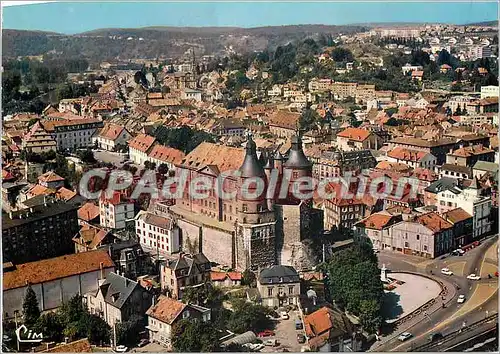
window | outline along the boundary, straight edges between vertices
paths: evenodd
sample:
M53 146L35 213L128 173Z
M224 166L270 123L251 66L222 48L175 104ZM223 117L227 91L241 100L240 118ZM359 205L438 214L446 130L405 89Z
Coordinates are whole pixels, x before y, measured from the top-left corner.
M420 238L420 236L418 235L416 235L416 239L419 240Z
M183 314L183 319L185 319L189 318L190 314L189 311L185 311Z
M247 212L248 210L248 208L246 204L243 204L242 209L243 212Z
M407 242L405 242L404 245L405 248L409 248L409 243Z
M273 288L268 288L268 297L274 296L273 295Z
M424 251L427 251L428 249L427 245L424 245L423 247Z
M294 293L294 287L293 286L289 286L288 290L288 294L291 295Z

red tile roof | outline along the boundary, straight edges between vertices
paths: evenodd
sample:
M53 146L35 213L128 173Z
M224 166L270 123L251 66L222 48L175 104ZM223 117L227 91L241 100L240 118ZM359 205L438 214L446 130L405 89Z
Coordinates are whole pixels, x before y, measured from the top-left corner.
M136 137L129 141L129 147L138 150L142 152L147 152L152 147L156 140L155 138L148 135L142 134L140 134L136 136Z
M145 314L167 324L172 324L175 320L185 308L187 305L177 300L162 295L158 298L158 302L156 304L149 308Z
M64 178L58 175L54 172L53 171L49 171L45 173L38 177L38 181L41 182L53 182L64 181Z
M108 139L113 141L116 140L125 129L124 127L115 124L109 123L108 123L99 131L98 136L103 138Z
M357 224L361 224L365 226L365 228L378 230L382 230L385 226L387 226L393 217L394 216L390 215L379 213L375 213L358 222Z
M426 152L415 150L408 149L401 147L395 147L394 149L388 152L387 156L393 158L400 160L416 162L421 161L427 154L428 156L428 152Z
M492 153L495 152L491 149L483 147L485 146L479 145L474 145L476 146L471 146L460 148L454 151L450 154L451 156L464 157L469 157L477 155Z
M88 339L84 338L85 339L82 339L65 344L58 345L52 348L42 351L45 353L77 353L84 352L91 353L92 351L92 347Z
M443 217L450 222L454 224L471 218L473 217L461 208L457 208L452 210L451 210L443 214Z
M337 137L341 137L350 139L351 140L359 141L363 141L367 139L370 136L371 132L367 130L358 128L354 128L350 127L352 128L348 128L337 134Z
M148 157L164 162L173 164L177 164L181 162L181 161L185 156L184 152L181 151L174 148L158 144L153 147L153 148L149 154Z
M102 263L104 269L109 268L114 268L114 264L107 251L101 250L73 254L32 262L16 265L16 269L12 271L4 272L3 277L3 289L6 290L23 287L28 283L33 284L37 284L85 273L99 270Z
M85 221L89 221L92 220L96 218L100 215L100 211L99 206L98 206L91 202L86 202L78 211L78 218Z
M221 272L213 271L210 273L211 281L223 281L227 278L228 278L233 281L241 281L243 275L239 272Z
M454 226L436 213L432 212L426 214L418 216L416 219L417 222L428 228L435 233L439 233Z

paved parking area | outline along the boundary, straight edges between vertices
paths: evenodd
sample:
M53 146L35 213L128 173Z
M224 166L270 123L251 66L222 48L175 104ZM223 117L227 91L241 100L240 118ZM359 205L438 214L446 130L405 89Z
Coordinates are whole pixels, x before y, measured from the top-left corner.
M103 150L94 150L94 156L96 160L101 161L107 163L111 163L116 166L119 167L122 165L122 161L126 158L126 154L122 153L111 152Z
M133 348L129 351L132 352L142 353L159 352L167 352L167 348L157 343L148 343L148 344L140 348Z
M280 320L277 324L275 330L275 336L273 337L261 338L264 343L266 339L277 339L280 344L278 347L271 347L267 346L261 350L263 352L282 352L285 348L290 352L300 352L301 347L306 344L301 344L297 342L297 333L304 333L304 330L299 331L295 329L295 321L298 319L299 313L298 311L290 311L289 314L290 318L287 320Z

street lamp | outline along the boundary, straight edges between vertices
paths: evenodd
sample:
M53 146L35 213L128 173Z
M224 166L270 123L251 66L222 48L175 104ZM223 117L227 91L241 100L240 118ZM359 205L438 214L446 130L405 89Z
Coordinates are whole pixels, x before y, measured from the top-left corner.
M17 316L19 312L20 311L16 310L14 312L15 319L16 333L16 337L17 351L20 352L20 346L19 339L17 333L18 325Z

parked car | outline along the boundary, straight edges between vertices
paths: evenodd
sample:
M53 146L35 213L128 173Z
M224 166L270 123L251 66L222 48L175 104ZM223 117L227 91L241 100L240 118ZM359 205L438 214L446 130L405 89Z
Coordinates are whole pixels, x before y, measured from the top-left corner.
M306 338L305 337L303 334L299 333L298 335L297 333L297 339L298 343L303 344L301 343L305 343Z
M373 247L373 252L375 253L379 253L379 249L377 247Z
M472 280L480 280L481 278L480 276L473 273L469 275L468 274L467 279Z
M275 339L269 339L264 342L265 347L266 346L270 346L274 347L279 345L279 342Z
M119 353L123 353L128 351L128 348L127 347L123 345L120 345L116 347L115 350L115 351Z
M465 297L466 296L462 294L460 295L459 296L457 300L457 303L464 303L466 299Z
M275 332L271 330L265 330L263 331L259 333L258 332L258 337L263 337L274 336L275 334Z
M303 329L303 324L301 320L299 319L298 318L295 322L295 328L296 330L300 330Z
M405 332L401 334L398 338L399 341L403 342L407 340L412 337L412 334L408 332Z
M149 339L141 339L139 343L138 342L138 347L142 347L150 343Z
M495 273L496 278L497 277L499 277L499 273L497 270Z
M453 275L453 272L448 269L450 268L442 268L441 271L442 274L450 276Z
M259 351L264 348L264 345L262 343L258 343L256 344L252 344L250 345L250 349L254 351Z
M280 314L280 318L283 320L288 320L290 318L288 313L284 311L283 310Z
M430 342L434 342L435 341L443 338L443 335L439 332L435 333L433 333L429 335L429 338Z

